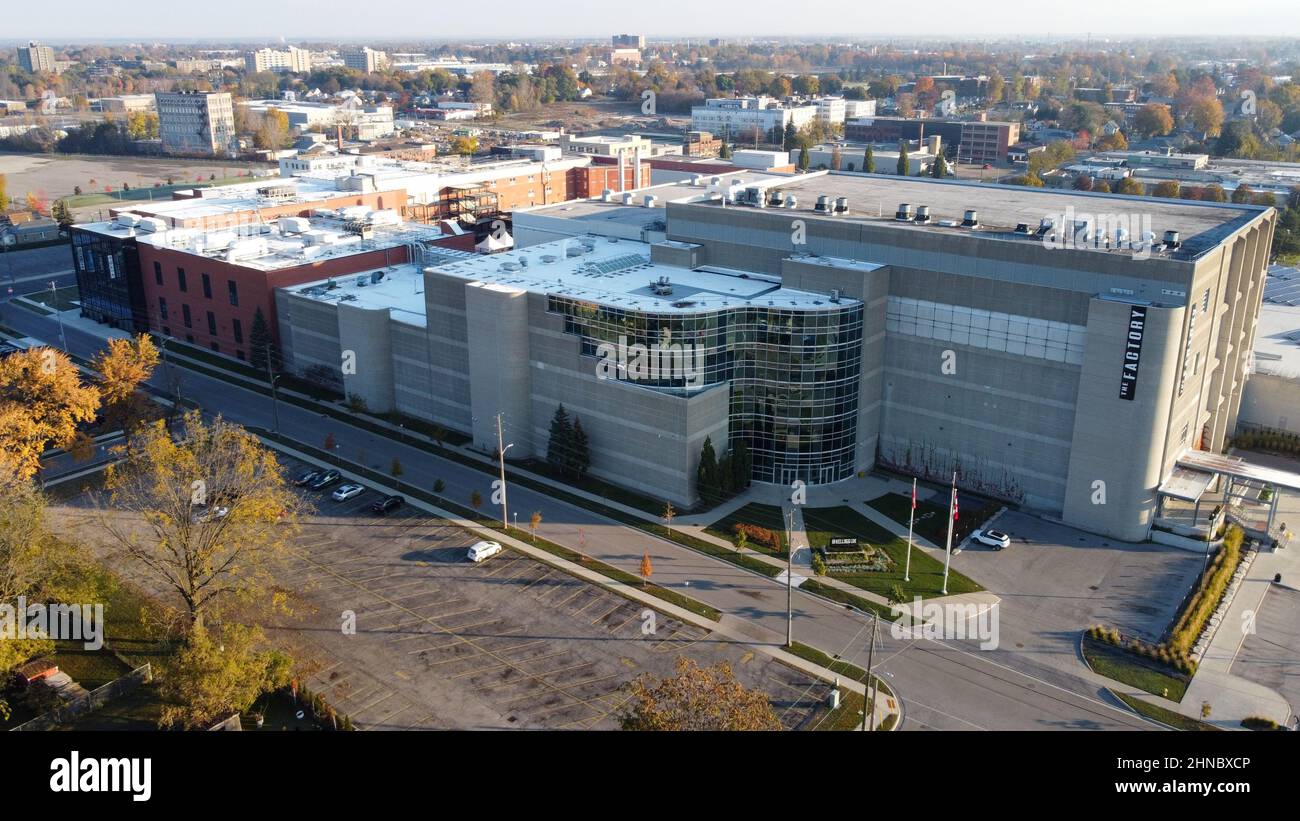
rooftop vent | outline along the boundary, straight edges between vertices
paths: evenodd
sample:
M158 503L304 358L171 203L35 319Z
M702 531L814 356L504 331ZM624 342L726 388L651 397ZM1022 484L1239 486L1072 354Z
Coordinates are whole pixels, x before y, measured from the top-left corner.
M1041 218L1039 226L1035 234L1040 237L1045 236L1053 232L1055 227L1054 220L1050 218Z
M913 217L912 208L910 204L906 203L901 203L898 207L895 217L896 220L901 221L912 221Z
M611 202L613 198L614 193L612 189L605 188L602 192L601 197L601 201L606 202Z
M667 276L660 276L657 280L651 281L650 288L654 294L664 296L673 294L673 289L670 281Z
M634 195L629 192L622 195L622 205L632 205L634 200Z
M1015 234L1028 235L1031 233L1029 225L1026 223L1017 223L1015 230Z
M1180 233L1176 230L1165 230L1163 237L1163 244L1171 249L1177 249L1180 245Z
M926 205L922 205L917 208L915 219L915 223L926 224L931 222L930 207Z
M830 301L833 303L840 303L841 293L839 289L832 289L830 295Z
M770 191L767 199L768 205L775 207L780 207L783 202L783 195L779 190L775 190Z
M961 225L966 228L976 228L979 226L977 210L969 209L964 212L964 216Z
M788 194L785 198L785 207L792 209L796 208L798 202L797 197L793 194Z
M644 207L648 208L652 208L656 207L657 197L653 195L645 195L643 201Z
M842 196L837 198L836 199L834 205L834 213L839 214L849 214L849 205L847 197Z
M814 206L814 211L817 213L830 213L833 207L832 202L830 197L826 195L819 195Z

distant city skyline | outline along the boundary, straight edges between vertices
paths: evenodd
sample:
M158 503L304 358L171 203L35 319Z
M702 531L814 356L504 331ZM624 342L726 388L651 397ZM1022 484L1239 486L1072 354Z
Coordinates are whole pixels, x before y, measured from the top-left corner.
M521 41L604 37L623 32L643 34L651 38L766 37L950 37L954 39L1004 38L1018 36L1119 39L1170 36L1300 36L1300 5L1291 0L1262 0L1243 5L1199 0L1137 4L1124 0L1098 0L1084 4L1031 4L999 6L996 14L971 15L968 1L932 0L922 6L869 7L857 2L831 0L814 6L815 13L792 15L790 4L773 0L747 0L742 4L656 4L649 8L595 7L577 0L504 0L458 17L445 6L397 0L358 15L354 3L320 0L306 10L301 4L232 0L218 6L174 5L164 14L124 14L98 0L67 0L43 14L27 3L11 11L6 26L7 37L51 42L241 40L251 42L290 42L319 39L409 42L476 39Z

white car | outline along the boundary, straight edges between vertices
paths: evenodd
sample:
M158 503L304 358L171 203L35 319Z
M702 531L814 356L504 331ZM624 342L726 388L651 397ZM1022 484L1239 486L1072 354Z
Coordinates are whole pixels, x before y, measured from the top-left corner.
M979 530L972 534L972 540L980 544L990 547L995 550L1001 550L1010 547L1010 537L1006 534L1000 531L992 530Z
M205 506L196 506L199 508L196 514L196 521L206 523L222 519L226 517L229 511L227 507L223 506L218 506L210 509Z
M331 495L335 501L344 501L355 497L364 492L365 488L358 484L349 483L341 486L334 491Z
M471 562L478 563L483 561L501 552L503 547L498 543L493 541L480 541L470 547L467 553L467 557Z

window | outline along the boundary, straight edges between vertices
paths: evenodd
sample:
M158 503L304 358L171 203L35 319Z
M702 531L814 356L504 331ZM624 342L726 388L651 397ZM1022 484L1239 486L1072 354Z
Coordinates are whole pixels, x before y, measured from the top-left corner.
M189 304L182 304L182 313L183 323L186 328L192 328L192 320ZM192 341L192 337L186 337Z
M168 319L168 311L166 299L162 297L159 297L158 301L159 303L160 317L163 321Z
M164 285L163 278L163 273L161 263L154 260L153 265L156 284L160 286Z
M206 313L208 331L209 335L215 336L217 333L217 326L215 314L208 310Z
M239 306L237 283L233 280L228 280L228 292L230 305L235 306Z
M187 283L185 271L183 267L177 267L178 286L180 291L183 292L187 292Z
M242 322L238 319L233 319L232 322L233 337L235 342L239 344L243 344Z
M1210 289L1206 289L1203 296L1202 301L1202 312L1208 312L1209 308L1211 292Z
M206 273L201 274L203 296L208 299L212 299L212 294L210 276Z

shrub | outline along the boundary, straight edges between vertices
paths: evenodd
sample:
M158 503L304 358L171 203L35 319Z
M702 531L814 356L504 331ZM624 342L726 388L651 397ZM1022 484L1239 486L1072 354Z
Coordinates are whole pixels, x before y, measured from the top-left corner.
M1241 722L1241 726L1254 730L1276 730L1280 729L1278 723L1272 719L1266 717L1256 716L1251 716L1244 718Z
M733 531L737 534L744 534L748 542L753 543L778 552L781 548L782 539L780 534L770 529L746 523L740 522L733 525Z
M819 552L813 552L811 562L814 573L819 576L826 575L827 571L826 563Z

